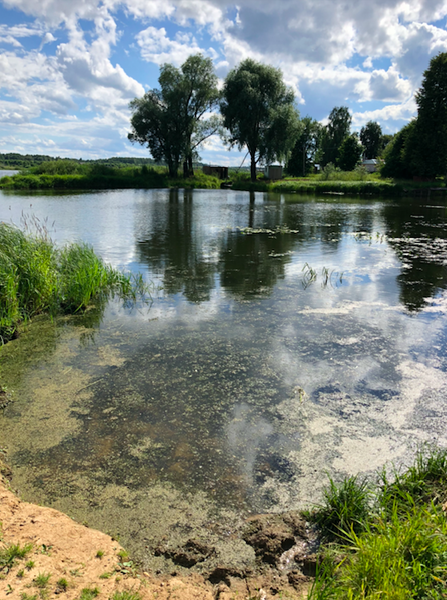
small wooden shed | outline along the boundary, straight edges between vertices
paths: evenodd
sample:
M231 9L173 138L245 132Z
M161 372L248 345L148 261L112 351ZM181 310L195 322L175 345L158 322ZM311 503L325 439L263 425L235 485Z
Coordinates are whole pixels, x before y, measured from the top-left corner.
M375 159L364 159L362 162L362 166L365 168L368 173L372 173L377 171L378 165L378 161Z
M214 166L204 165L203 168L203 173L207 175L210 175L218 177L220 179L228 179L228 167L224 166Z
M264 176L268 179L273 180L277 180L282 179L283 175L283 167L280 165L269 165L264 168Z

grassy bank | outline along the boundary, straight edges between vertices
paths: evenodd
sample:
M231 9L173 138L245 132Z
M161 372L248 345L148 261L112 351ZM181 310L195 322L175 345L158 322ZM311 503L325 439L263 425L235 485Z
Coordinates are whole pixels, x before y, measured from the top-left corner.
M428 182L419 182L404 180L396 180L381 178L379 173L368 174L360 169L348 172L344 172L337 169L329 170L320 174L314 174L304 178L285 178L279 181L273 182L261 178L252 183L247 173L242 173L233 177L232 188L247 191L258 191L282 193L317 194L336 194L395 197L409 195L429 195L432 188L446 188L443 180Z
M20 323L39 313L74 313L83 309L94 300L117 294L124 298L134 298L146 290L141 278L124 274L104 264L91 247L85 244L71 244L58 249L48 235L45 229L36 221L36 231L34 235L25 233L17 228L0 222L0 344L16 336Z
M326 491L323 505L306 516L320 527L325 541L320 556L316 579L309 597L313 600L342 599L387 598L407 600L411 598L440 600L446 598L447 570L447 521L446 516L447 484L447 451L436 449L429 452L420 452L412 466L404 473L393 472L391 479L385 472L381 472L379 484L373 489L365 480L358 478L347 478L340 486L332 482Z
M67 160L54 160L49 162L45 162L12 176L7 176L0 179L0 188L12 190L54 190L123 189L152 189L156 188L217 189L221 187L222 181L199 170L190 178L169 178L166 167L142 165L131 166L100 164L89 164ZM334 194L387 196L387 197L417 194L428 195L430 188L445 188L445 181L426 182L400 181L381 178L378 173L369 174L360 168L346 173L328 166L321 174L314 174L304 178L287 178L274 182L267 180L260 176L256 182L251 182L249 173L245 171L240 172L230 169L229 179L225 184L235 190L286 193L313 194Z
M232 185L233 189L249 191L267 191L279 193L322 194L339 194L362 195L389 196L400 196L404 194L406 189L403 184L384 181L327 181L314 179L291 180L283 180L276 182L269 182L260 180L256 182L244 181L239 181Z
M145 188L149 189L160 188L192 188L215 189L220 188L220 181L216 177L208 176L199 171L192 178L169 178L166 169L162 167L149 167L145 165L132 167L117 167L100 164L89 165L66 161L51 161L27 170L16 175L3 177L0 181L0 188L16 190L24 189L39 190L52 190L123 189Z

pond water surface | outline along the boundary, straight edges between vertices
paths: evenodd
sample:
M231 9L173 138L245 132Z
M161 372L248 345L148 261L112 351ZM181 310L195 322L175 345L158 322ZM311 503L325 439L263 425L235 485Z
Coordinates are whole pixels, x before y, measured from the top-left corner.
M295 509L317 501L328 474L337 479L349 474L371 473L389 461L406 462L423 441L447 445L446 359L447 261L446 204L441 198L393 200L301 197L227 191L132 190L55 195L0 192L0 220L19 224L36 217L45 223L56 243L83 239L115 267L142 273L153 286L152 300L129 308L116 299L81 316L50 321L37 319L22 337L1 349L0 376L16 398L0 415L0 445L6 447L14 472L14 484L26 499L45 503L116 536L148 567L167 569L165 558L152 555L160 543L183 542L193 535L212 540L219 560L253 561L251 552L232 535L249 513Z

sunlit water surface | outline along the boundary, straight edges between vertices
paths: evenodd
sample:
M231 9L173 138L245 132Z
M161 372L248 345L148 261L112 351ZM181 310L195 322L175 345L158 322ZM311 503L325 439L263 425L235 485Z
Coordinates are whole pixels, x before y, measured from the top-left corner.
M162 539L185 539L202 530L218 544L248 513L294 509L317 500L328 473L336 479L348 474L371 473L388 461L406 462L419 444L429 441L446 446L446 311L447 257L446 206L442 199L394 201L284 196L227 191L136 190L56 195L0 192L0 220L30 226L37 217L59 245L74 240L88 241L108 264L142 274L152 286L152 298L131 308L115 300L82 316L50 322L37 320L20 339L2 349L0 375L17 399L2 413L0 439L14 468L14 482L26 498L54 506L91 525L116 534L147 565L164 569L163 559L151 556ZM244 551L235 541L233 550L241 557Z

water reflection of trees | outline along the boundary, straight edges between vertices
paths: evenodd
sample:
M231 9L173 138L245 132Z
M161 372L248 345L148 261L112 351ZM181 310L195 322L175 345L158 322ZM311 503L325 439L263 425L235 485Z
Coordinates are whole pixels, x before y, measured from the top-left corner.
M402 262L402 269L397 281L400 291L400 301L409 311L420 311L426 304L427 300L447 288L447 271L446 267L447 251L446 210L444 206L435 207L432 203L428 206L418 201L407 200L398 204L393 203L385 206L383 214L387 225L387 234L390 245Z
M290 261L290 254L297 241L292 233L281 233L273 234L263 233L245 234L241 232L228 234L225 245L221 252L221 280L222 286L231 292L239 296L268 293L272 290L279 278L283 277L285 265Z
M190 302L201 302L209 300L211 291L214 286L214 277L216 270L216 264L205 258L200 239L194 226L194 205L191 191L185 190L183 196L179 196L179 190L170 190L168 203L152 205L159 211L165 209L165 215L152 215L151 229L146 238L137 242L137 250L140 261L149 264L153 269L163 273L163 282L164 290L170 294L183 293Z
M398 204L386 203L379 207L370 203L361 203L357 200L325 201L266 202L264 196L252 193L245 204L238 204L231 229L210 233L210 229L219 225L220 209L207 219L208 214L204 206L193 199L194 192L171 190L167 199L164 191L157 200L146 205L140 219L140 232L137 250L139 260L161 275L165 291L169 294L182 294L191 302L208 301L219 277L222 287L239 299L256 295L268 295L284 274L292 255L303 251L303 267L307 259L307 249L317 243L321 244L320 252L335 255L339 250L339 244L347 232L362 232L374 235L378 216L385 219L390 244L404 264L398 279L401 302L410 310L421 310L426 298L434 295L447 284L447 272L443 264L446 253L443 246L434 257L434 239L446 241L444 208L434 209L420 206L420 202ZM418 243L408 243L408 238L415 239Z

